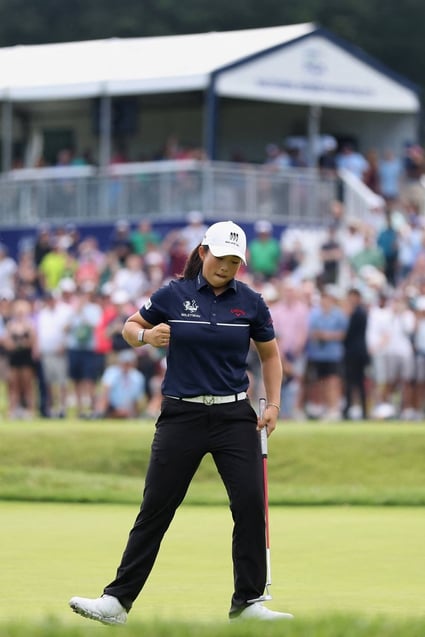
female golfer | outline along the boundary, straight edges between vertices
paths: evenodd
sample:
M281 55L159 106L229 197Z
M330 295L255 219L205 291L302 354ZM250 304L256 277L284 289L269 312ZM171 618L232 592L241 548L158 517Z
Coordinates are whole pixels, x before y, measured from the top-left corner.
M211 453L227 491L234 523L232 552L234 576L234 588L229 615L230 619L278 620L293 617L289 614L270 610L257 600L263 595L266 578L265 516L262 466L258 430L266 425L269 434L275 429L278 416L282 373L279 353L268 308L260 295L235 278L241 263L246 263L246 238L243 229L230 221L216 223L208 228L202 242L190 255L181 278L173 281L156 291L140 310L128 318L123 329L123 337L133 347L148 345L167 349L167 366L162 388L163 402L153 441L141 508L131 532L114 580L104 588L103 595L96 599L72 597L70 607L83 616L109 624L122 624L143 587L153 567L162 539L186 493L192 479L204 455ZM247 397L248 382L246 361L251 338L255 344L261 360L267 403L263 419L259 420Z

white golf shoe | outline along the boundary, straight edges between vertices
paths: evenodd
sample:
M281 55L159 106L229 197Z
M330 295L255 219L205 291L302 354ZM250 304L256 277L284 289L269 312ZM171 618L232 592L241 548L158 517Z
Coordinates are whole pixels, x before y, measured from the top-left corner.
M94 599L79 597L72 597L69 602L69 605L73 611L87 618L99 621L105 624L124 624L127 619L127 612L116 597L104 595L102 597Z
M295 618L292 614L275 611L273 611L267 608L260 602L255 602L246 607L239 615L231 618L231 621L254 620L265 621L288 620Z

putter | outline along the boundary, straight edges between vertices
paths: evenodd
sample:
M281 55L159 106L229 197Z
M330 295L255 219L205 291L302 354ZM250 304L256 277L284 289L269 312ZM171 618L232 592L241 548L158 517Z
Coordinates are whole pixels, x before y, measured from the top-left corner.
M264 504L265 506L265 526L266 548L266 578L265 591L263 595L257 598L246 600L250 603L269 601L273 598L269 591L269 588L271 584L271 570L270 547L269 514L268 480L268 470L267 466L268 450L267 427L263 427L260 432L261 448L263 463ZM259 414L260 420L263 419L266 406L266 398L259 398Z

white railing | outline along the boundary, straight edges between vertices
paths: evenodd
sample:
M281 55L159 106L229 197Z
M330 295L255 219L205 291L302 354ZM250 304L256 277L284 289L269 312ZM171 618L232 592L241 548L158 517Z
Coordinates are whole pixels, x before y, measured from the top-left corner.
M120 218L135 220L145 217L154 220L181 219L190 210L200 210L206 218L232 218L249 222L264 217L275 223L301 225L323 223L328 213L330 201L337 196L337 179L323 177L314 169L291 169L273 171L261 165L189 160L121 164L113 165L103 172L92 166L59 167L15 170L0 176L0 227L14 227L33 226L44 222L107 223Z
M379 195L375 193L370 189L355 175L351 172L345 169L340 169L339 174L342 184L343 191L342 196L344 202L345 218L355 218L367 224L370 220L370 217L373 212L378 212L383 213L385 206L385 200Z

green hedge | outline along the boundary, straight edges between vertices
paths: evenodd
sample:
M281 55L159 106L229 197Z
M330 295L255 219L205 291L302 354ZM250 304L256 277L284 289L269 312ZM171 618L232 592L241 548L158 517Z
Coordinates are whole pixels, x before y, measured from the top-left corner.
M364 504L425 505L425 427L421 424L392 423L344 424L291 424L282 422L269 441L269 487L271 504L309 505L314 504ZM0 446L2 453L0 472L0 499L21 500L134 503L139 501L149 456L154 424L148 421L115 422L38 421L33 423L3 423L0 427ZM186 503L221 504L226 502L226 495L211 458L206 456L191 486Z

